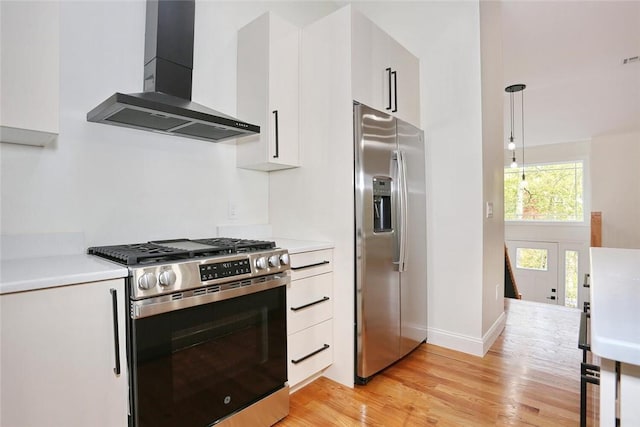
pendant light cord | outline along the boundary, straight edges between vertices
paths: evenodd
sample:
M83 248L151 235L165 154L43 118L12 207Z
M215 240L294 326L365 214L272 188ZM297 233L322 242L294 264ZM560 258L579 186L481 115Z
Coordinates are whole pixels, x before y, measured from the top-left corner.
M512 91L510 94L510 119L511 129L510 138L510 142L513 142L514 138L513 134L514 116L514 95Z
M521 111L522 117L521 121L522 127L522 180L525 181L525 157L524 153L525 147L524 126L524 90L522 90L521 97Z

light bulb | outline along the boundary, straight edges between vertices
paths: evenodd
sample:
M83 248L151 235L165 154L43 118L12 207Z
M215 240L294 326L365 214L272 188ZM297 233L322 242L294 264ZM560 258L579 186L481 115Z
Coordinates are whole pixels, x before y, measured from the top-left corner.
M520 183L520 187L522 188L526 188L528 184L524 176L523 176L521 181Z
M515 150L515 143L513 142L509 142L508 145L508 150L512 151Z
M513 160L510 166L512 168L517 168L518 166L517 162L514 160Z

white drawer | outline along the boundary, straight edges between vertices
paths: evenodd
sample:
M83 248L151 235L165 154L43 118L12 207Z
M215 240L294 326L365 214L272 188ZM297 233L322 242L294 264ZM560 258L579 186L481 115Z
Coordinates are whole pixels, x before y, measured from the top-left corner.
M293 254L290 254L291 272L292 272L291 279L296 280L332 271L332 261L333 249L327 249L325 250L312 251Z
M288 334L292 334L299 331L331 318L333 314L333 301L332 292L333 288L332 279L332 273L326 273L321 275L313 276L291 282L287 290L287 318Z
M327 367L333 362L333 336L332 319L326 321L292 335L288 337L288 374L289 386L292 387L307 378Z

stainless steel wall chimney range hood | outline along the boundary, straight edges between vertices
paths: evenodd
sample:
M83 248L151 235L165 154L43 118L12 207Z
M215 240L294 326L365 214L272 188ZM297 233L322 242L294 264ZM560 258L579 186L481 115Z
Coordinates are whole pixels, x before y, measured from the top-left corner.
M87 121L122 126L214 142L259 133L261 127L244 122L191 101L194 36L195 0L147 0L146 11L144 85L144 92L131 94L115 93L87 114Z

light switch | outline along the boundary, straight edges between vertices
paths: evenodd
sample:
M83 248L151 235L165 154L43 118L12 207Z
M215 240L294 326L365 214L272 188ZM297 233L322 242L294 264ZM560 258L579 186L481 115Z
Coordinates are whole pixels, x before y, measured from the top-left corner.
M493 203L491 202L486 202L486 218L492 218L493 216Z

